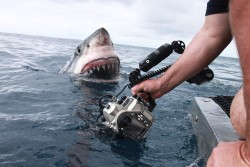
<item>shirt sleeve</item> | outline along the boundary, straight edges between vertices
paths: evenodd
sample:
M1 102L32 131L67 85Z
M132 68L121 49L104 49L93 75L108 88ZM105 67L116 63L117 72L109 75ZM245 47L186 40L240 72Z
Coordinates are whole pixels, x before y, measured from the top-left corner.
M227 13L229 10L229 0L209 0L207 4L207 8L205 16L206 16L219 13Z

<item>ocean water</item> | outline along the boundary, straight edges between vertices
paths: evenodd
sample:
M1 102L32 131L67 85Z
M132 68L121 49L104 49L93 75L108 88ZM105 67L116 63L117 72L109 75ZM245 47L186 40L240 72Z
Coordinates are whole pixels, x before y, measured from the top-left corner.
M156 100L157 105L153 112L155 120L153 125L147 135L146 139L139 141L133 141L129 139L115 139L113 133L96 123L96 118L99 114L98 99L105 94L117 94L128 82L128 75L133 69L138 67L139 62L155 49L115 44L115 48L121 59L121 78L115 83L101 83L89 81L74 81L68 74L59 74L58 70L68 61L75 48L82 41L78 40L60 39L12 34L0 33L0 167L7 167L55 167L81 166L92 167L107 167L111 166L136 167L189 167L204 166L204 163L199 155L195 136L193 132L190 116L193 98L197 96L209 97L219 95L228 95L233 96L242 85L241 72L238 59L223 57L219 57L209 66L215 72L215 78L210 82L200 86L183 83L171 92ZM158 64L153 70L171 64L178 59L178 54L172 54L169 58ZM126 89L122 95L131 95L130 89Z

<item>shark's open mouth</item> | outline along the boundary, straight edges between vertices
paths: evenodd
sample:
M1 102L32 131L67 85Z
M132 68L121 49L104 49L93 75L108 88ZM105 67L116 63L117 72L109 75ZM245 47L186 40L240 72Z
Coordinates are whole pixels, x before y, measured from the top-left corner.
M111 79L118 76L119 75L120 67L120 62L118 58L116 57L110 57L108 58L103 58L97 59L86 64L81 71L81 74L87 77L105 79Z

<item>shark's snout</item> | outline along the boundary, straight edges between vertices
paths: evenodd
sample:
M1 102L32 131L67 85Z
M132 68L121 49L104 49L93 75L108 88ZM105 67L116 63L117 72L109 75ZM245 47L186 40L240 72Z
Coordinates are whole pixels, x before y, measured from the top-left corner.
M97 40L98 38L97 43L97 45L101 46L108 45L112 45L112 44L109 33L108 33L106 29L102 28L100 28L98 32L97 30Z

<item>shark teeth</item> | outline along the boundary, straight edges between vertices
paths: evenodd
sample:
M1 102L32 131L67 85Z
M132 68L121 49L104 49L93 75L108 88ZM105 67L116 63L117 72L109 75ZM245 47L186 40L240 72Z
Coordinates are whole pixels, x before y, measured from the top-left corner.
M103 70L107 69L106 66L107 65L102 65L104 66L100 66L104 69Z
M115 63L111 63L113 64L103 64L99 66L95 66L90 69L87 70L85 74L88 75L99 75L99 72L102 76L102 74L106 74L107 75L115 73L118 74L120 70L119 71L120 67L119 64ZM81 74L83 74L82 72Z

